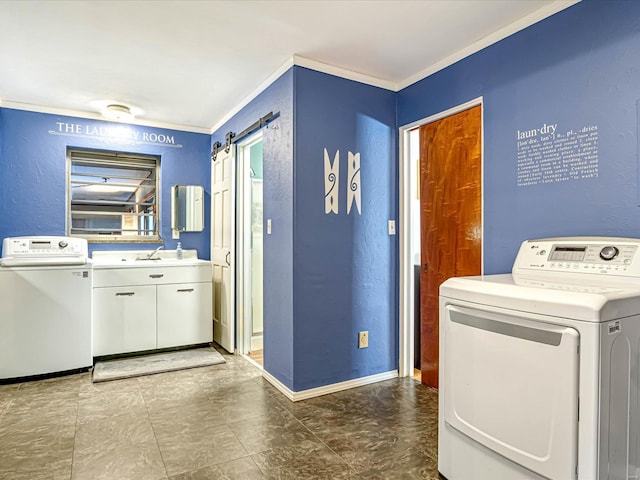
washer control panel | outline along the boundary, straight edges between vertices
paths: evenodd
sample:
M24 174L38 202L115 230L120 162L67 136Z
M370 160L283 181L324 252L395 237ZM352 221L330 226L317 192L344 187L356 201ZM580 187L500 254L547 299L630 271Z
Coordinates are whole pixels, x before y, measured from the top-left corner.
M0 263L5 266L58 264L57 265L86 263L88 255L88 247L86 239L74 237L40 236L31 236L29 237L9 237L4 239L2 245L2 259Z
M566 237L524 241L520 248L513 269L514 274L532 271L583 274L614 275L640 277L640 239L604 237Z

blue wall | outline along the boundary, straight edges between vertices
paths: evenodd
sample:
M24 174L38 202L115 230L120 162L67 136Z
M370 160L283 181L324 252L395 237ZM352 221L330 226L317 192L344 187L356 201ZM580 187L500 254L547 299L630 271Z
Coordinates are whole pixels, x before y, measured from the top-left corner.
M212 135L212 141L223 142L226 131L239 132L271 110L280 117L264 131L264 219L272 219L272 235L264 236L264 369L294 392L397 369L397 241L387 235L387 220L397 218L397 156L395 108L395 93L299 67L293 67ZM341 171L340 214L324 214L324 148L334 156L339 149L342 163ZM347 155L349 151L361 154L362 214L346 214L347 190ZM369 349L357 349L357 332L368 329L370 337Z
M485 273L502 273L510 270L519 245L524 239L570 235L604 235L640 237L640 211L638 207L636 103L640 94L640 2L618 1L604 2L585 0L401 91L398 96L399 125L404 125L440 112L480 96L484 102L484 247ZM517 187L517 131L540 127L545 123L558 124L558 130L565 131L591 125L598 126L599 177Z
M197 184L205 187L205 231L197 233L182 233L181 238L183 248L197 249L200 257L208 259L210 250L209 236L210 174L208 161L210 152L210 136L203 134L161 129L2 108L0 112L0 238L27 235L66 235L66 147L75 147L158 155L161 157L160 177L161 181L160 218L161 236L167 249L175 248L177 240L171 240L170 187L175 184ZM139 243L90 243L90 251L109 249L151 249L158 245ZM113 132L114 127L137 133L139 142L116 140L113 135L100 135L99 132ZM159 144L154 135L162 138L173 137Z
M295 164L294 271L294 347L295 373L294 390L298 391L397 369L397 237L387 235L387 221L397 218L397 133L395 113L395 93L296 66ZM328 153L332 163L338 150L340 157L339 212L325 214L324 148ZM354 206L347 215L348 152L360 153L361 216ZM358 331L369 331L369 348L358 349Z
M272 235L264 235L264 330L264 365L266 370L289 388L293 388L294 370L293 359L293 241L293 147L294 85L293 70L290 69L232 118L213 133L211 143L218 141L224 144L225 134L230 131L239 133L271 111L280 116L263 129L263 182L264 220L272 219Z

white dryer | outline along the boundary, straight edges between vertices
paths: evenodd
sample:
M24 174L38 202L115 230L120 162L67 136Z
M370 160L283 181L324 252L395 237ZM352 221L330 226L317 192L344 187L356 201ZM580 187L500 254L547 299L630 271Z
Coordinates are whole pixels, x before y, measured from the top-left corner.
M635 480L640 478L640 399L639 395L640 339L640 240L602 237L577 237L526 241L521 245L511 274L452 278L442 284L440 290L440 372L438 464L439 473L449 480L522 480L526 479L571 480Z

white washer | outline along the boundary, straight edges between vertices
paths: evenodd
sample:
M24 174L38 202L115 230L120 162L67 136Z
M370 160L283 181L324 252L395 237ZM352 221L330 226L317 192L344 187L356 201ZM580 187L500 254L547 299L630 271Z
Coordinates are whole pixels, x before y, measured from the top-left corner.
M88 261L86 240L72 237L16 237L4 239L0 267L0 382L4 383L62 372L80 371L92 366L91 343L91 318L92 270Z
M529 479L570 480L638 480L640 473L639 383L640 307L640 240L602 237L576 237L525 241L521 246L511 274L453 278L444 282L440 289L440 369L438 470L447 480L520 480Z

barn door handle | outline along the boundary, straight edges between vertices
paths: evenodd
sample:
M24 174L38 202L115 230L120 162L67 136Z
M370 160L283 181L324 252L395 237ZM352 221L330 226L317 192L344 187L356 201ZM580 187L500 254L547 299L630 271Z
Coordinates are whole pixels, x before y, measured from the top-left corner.
M423 265L423 271L424 273L428 273L428 265L429 264L425 263Z
M225 260L228 266L230 266L230 253L232 252L228 251L226 255Z

